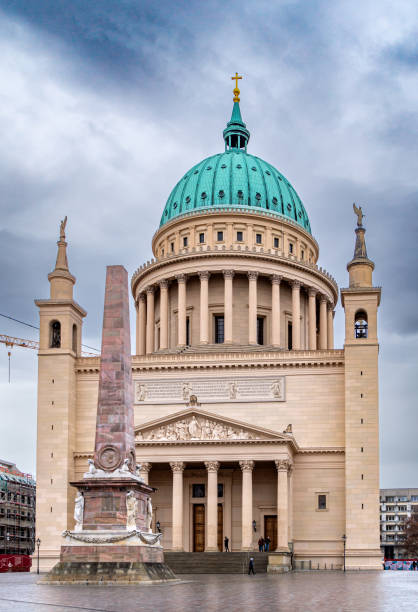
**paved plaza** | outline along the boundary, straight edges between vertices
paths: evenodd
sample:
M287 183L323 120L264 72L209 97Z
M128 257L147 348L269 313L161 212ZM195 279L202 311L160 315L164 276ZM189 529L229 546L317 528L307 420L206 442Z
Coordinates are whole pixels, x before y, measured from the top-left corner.
M77 610L100 612L131 612L138 611L151 612L206 611L281 610L289 612L310 611L332 612L371 611L410 611L418 609L418 572L368 572L344 574L340 572L320 571L316 572L296 572L285 575L275 576L264 574L249 577L245 575L204 575L182 576L182 582L174 585L166 585L123 587L79 587L42 586L36 584L37 578L36 574L0 574L0 612L73 612Z

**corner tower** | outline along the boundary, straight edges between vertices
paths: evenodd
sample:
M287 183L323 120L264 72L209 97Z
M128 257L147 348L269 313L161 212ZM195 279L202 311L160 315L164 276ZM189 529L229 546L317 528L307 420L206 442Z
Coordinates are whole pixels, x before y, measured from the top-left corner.
M349 275L349 288L341 289L341 298L345 313L345 460L347 569L381 569L381 558L379 534L379 422L378 399L378 358L377 313L380 302L381 288L373 286L372 277L374 264L367 256L362 208L352 205L357 216L356 241L353 259L346 265Z
M56 558L58 551L56 547L56 534L70 527L67 517L72 517L72 507L74 495L68 483L74 477L72 458L75 438L76 386L75 364L77 357L81 356L82 320L87 314L73 299L73 288L76 278L69 272L66 250L65 231L67 217L61 222L57 256L55 268L48 276L50 284L50 299L34 300L39 309L40 319L40 338L38 360L37 462L37 483L36 536L41 538L42 566L50 566L50 557Z

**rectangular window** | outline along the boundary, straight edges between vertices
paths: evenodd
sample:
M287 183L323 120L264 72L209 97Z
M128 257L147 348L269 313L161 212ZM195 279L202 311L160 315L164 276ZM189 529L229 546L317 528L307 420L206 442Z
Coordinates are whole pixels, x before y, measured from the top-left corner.
M171 252L174 252L174 242L171 242L170 245Z
M256 244L262 244L262 234L258 233L256 235Z
M224 341L224 317L225 316L221 315L219 316L215 316L215 343L223 343Z
M289 243L289 253L293 253L293 243Z
M188 245L188 237L186 236L184 237L183 238L183 247L187 247Z
M301 258L303 261L304 257L304 250L301 250Z
M412 495L411 497L411 501L415 502L418 501L418 495Z
M164 256L164 252L165 254L164 249L163 247L161 250L161 254L163 258Z
M274 237L274 248L277 249L279 248L279 239L278 237Z
M200 498L205 497L205 484L193 484L192 487L192 496L195 498Z
M319 494L318 497L318 510L326 510L327 508L327 496L324 494Z
M288 350L292 350L292 343L293 345L292 338L292 324L290 321L288 324Z
M242 242L243 240L243 232L241 231L237 231L237 242Z
M264 344L264 317L257 317L257 342L260 346Z
M190 317L186 317L186 345L189 346L191 345L190 336Z
M218 495L217 493L218 498L222 498L224 495L224 487L222 483L218 483Z
M202 231L200 234L199 232L199 243L202 244L205 242L205 235Z
M217 234L217 240L218 242L222 242L224 240L223 235L223 231L218 231Z
M385 499L386 503L392 503L394 502L394 498L393 496L389 496L388 498L388 495Z

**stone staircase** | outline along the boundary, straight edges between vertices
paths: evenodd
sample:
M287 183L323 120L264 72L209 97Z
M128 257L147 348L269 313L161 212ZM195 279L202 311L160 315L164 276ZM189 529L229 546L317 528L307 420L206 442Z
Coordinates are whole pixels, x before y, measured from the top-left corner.
M180 552L164 552L165 562L175 574L242 574L248 572L248 564L250 555L254 557L255 569L256 573L266 573L268 561L268 553L252 552L254 553L238 552L227 553L215 552L202 552L198 553Z

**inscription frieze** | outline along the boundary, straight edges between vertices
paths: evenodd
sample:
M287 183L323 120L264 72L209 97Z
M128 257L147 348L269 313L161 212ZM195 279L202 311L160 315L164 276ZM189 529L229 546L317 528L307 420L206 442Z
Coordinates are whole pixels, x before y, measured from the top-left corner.
M143 379L135 382L135 404L147 404L158 403L181 404L188 403L192 395L196 395L201 403L265 401L285 401L285 376L274 376L266 377L206 378L189 378L171 380L163 379Z

